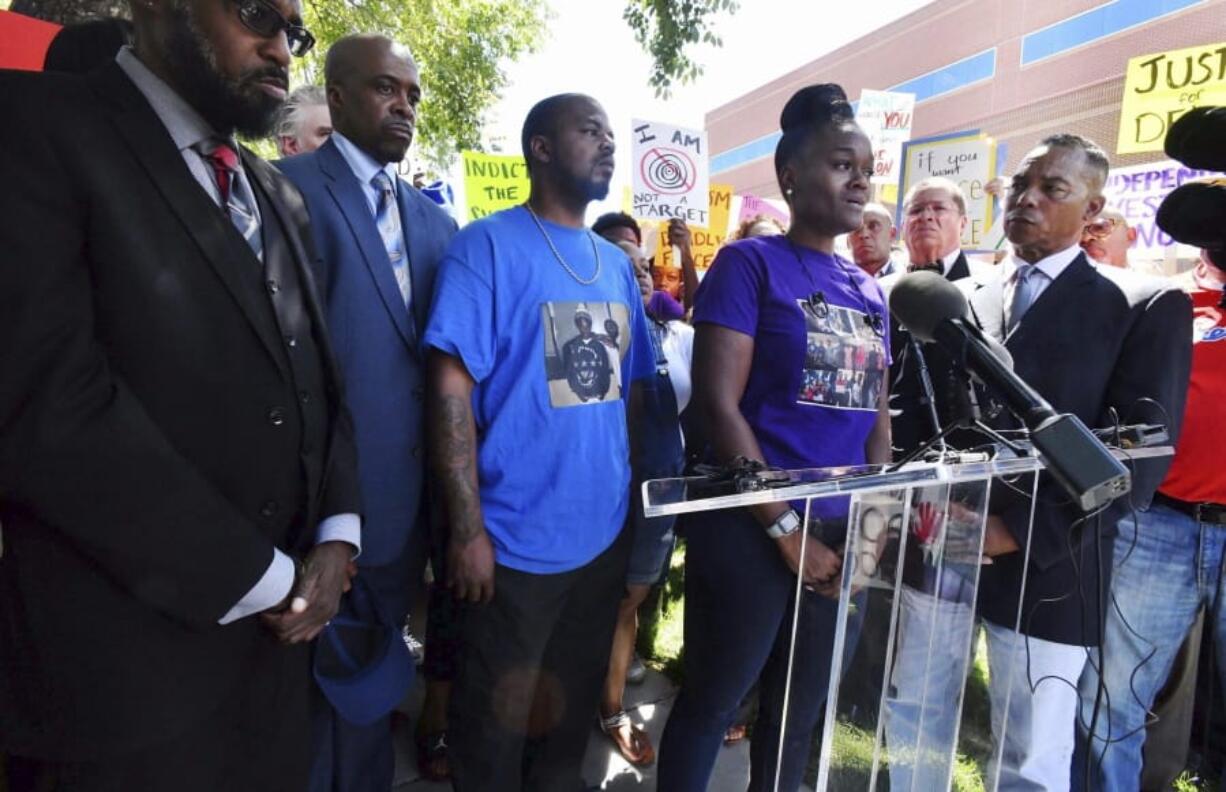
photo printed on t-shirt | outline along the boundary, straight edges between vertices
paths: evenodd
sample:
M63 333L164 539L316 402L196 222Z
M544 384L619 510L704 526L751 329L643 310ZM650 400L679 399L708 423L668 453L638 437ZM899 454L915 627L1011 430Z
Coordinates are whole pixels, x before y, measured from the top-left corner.
M613 401L621 398L621 361L628 352L630 343L629 310L625 304L613 302L546 302L541 307L545 344L545 369L552 406L558 408Z
M886 365L884 343L863 311L821 303L814 306L809 300L797 300L806 322L806 346L798 401L802 404L849 409L876 410Z

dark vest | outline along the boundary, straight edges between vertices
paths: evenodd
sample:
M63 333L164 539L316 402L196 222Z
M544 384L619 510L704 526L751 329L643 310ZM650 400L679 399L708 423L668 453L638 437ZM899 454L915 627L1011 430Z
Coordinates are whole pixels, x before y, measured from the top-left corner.
M300 489L292 500L292 508L299 510L289 525L290 536L282 537L292 549L305 549L314 543L315 522L319 519L317 498L321 490L330 431L330 421L323 354L316 334L326 330L316 325L308 311L304 283L279 215L268 202L256 180L250 179L259 207L264 248L263 282L260 287L266 299L259 301L262 308L267 310L278 328L283 341L280 350L291 377L292 395L282 404L270 406L269 420L296 434L301 465Z

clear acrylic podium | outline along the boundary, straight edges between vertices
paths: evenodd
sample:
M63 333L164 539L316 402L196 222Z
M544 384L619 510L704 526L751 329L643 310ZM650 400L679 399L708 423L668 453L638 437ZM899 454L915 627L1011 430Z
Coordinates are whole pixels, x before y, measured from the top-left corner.
M814 501L840 497L847 505L847 527L838 614L815 789L822 790L995 790L997 757L992 754L1010 724L992 712L987 695L979 624L975 612L990 487L1018 485L1010 481L1021 475L1033 497L1043 465L1036 457L1014 457L959 463L911 463L897 470L872 467L769 471L739 482L698 477L656 480L643 483L643 506L647 517L715 510L790 500L809 524ZM1169 445L1114 453L1124 462L1172 454ZM988 673L1026 674L1024 657L1010 656ZM789 679L795 662L796 621L792 625ZM1007 713L1007 701L994 709ZM690 530L702 530L696 519Z

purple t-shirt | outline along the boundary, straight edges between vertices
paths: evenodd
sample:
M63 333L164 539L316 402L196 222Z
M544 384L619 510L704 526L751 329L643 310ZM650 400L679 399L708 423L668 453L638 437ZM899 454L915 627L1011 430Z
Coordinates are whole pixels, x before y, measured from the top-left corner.
M877 419L879 397L889 363L887 309L880 285L848 260L796 246L784 235L737 240L721 249L695 295L693 323L713 323L754 337L753 361L739 408L754 432L767 464L784 468L830 467L865 463L865 443Z

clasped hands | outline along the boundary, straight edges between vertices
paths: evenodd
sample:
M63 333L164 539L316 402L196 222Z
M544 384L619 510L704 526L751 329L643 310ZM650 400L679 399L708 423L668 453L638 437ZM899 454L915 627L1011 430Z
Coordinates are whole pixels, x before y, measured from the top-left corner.
M354 547L345 542L329 541L315 545L304 559L289 593L280 604L261 614L261 621L284 643L291 644L312 641L336 614L342 594L350 590L357 568L353 559Z

